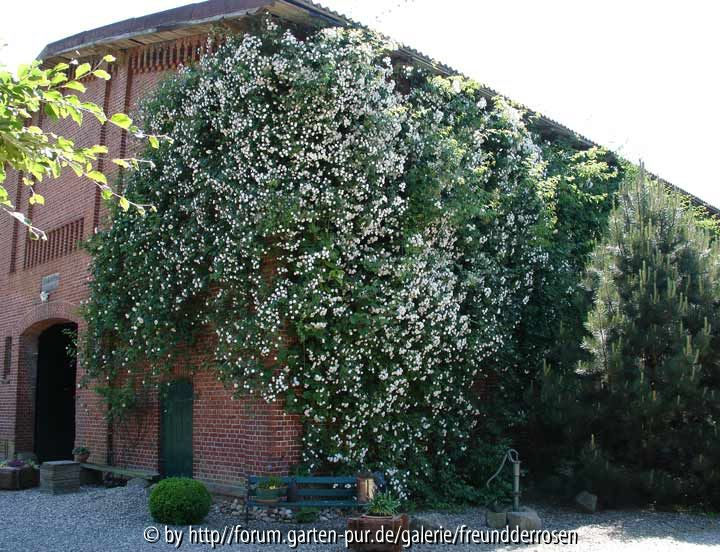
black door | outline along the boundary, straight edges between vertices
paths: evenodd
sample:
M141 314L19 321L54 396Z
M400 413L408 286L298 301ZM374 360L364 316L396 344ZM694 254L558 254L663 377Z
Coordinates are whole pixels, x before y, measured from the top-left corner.
M76 362L74 352L74 337L77 327L73 324L59 324L49 328L39 336L38 347L35 418L35 451L40 462L56 460L72 460L75 434Z
M192 434L193 390L192 383L186 380L178 380L170 384L165 398L162 405L161 428L162 439L161 440L164 476L168 477L179 476L191 477L193 469Z

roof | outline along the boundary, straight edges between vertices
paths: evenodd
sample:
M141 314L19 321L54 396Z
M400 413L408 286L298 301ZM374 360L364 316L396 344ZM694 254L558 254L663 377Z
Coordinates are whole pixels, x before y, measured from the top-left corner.
M284 19L316 26L343 26L364 27L357 22L310 0L208 0L122 21L73 35L49 44L40 53L39 58L46 61L58 58L68 59L106 53L110 49L125 49L210 32L215 24L236 20L260 10L265 10ZM583 147L599 146L591 140L556 121L538 113L537 126L543 134L563 137ZM399 54L408 57L415 62L443 75L457 75L461 73L407 46L400 46ZM720 216L720 210L692 194L658 177L662 182L690 198L692 202L707 209L712 214ZM487 86L480 89L489 98L502 95ZM523 106L528 113L536 111Z

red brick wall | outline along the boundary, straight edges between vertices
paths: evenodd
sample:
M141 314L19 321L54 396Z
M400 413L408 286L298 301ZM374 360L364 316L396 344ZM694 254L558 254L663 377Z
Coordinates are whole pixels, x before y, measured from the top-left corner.
M32 450L34 415L34 373L36 360L37 338L42 331L54 323L70 321L78 323L80 333L84 327L76 312L80 302L87 297L88 255L67 243L78 237L67 229L80 227L69 223L82 221L82 238L87 238L104 219L106 211L93 184L66 171L58 180L38 185L38 192L45 196L47 206L27 207L27 192L18 175L11 172L5 184L16 203L44 231L58 229L51 245L28 245L26 230L6 216L0 219L0 292L3 302L0 312L0 347L4 347L6 335L12 337L11 371L8 380L0 380L0 455L4 446L17 450ZM200 346L187 354L176 375L188 375L194 384L193 427L194 476L219 485L238 485L243 475L251 473L286 473L289 467L299 461L301 427L297 417L286 415L280 403L268 404L255 398L233 400L211 371L192 372L192 368L200 365L207 347ZM160 470L160 401L157 393L146 393L142 412L110 429L103 416L104 408L100 397L91 390L79 389L76 401L76 444L88 446L92 450L91 461ZM83 98L103 106L110 115L120 111L134 114L139 100L154 88L166 72L199 58L205 50L206 36L198 36L114 53L117 60L110 69L113 78L108 82L92 78L83 79L88 90ZM103 127L89 116L80 130L71 120L53 123L41 119L40 125L74 140L80 145L106 144L110 151L108 158L130 156L139 146L117 127ZM60 287L50 295L48 303L42 305L39 295L42 276L60 273ZM119 169L109 161L102 161L99 168L111 179L122 177ZM78 368L78 382L83 375L81 364Z
M206 351L212 350L213 345L209 337L202 340L193 348L184 353L168 380L183 378L192 381L194 394L193 409L193 471L195 477L220 485L237 483L246 474L286 474L289 468L300 461L301 453L300 441L301 429L299 417L285 413L281 403L270 404L251 396L233 399L231 390L225 388L212 370L199 368L208 360ZM160 442L162 401L157 391L144 391L139 395L142 406L134 415L116 424L113 429L113 456L117 465L163 471Z

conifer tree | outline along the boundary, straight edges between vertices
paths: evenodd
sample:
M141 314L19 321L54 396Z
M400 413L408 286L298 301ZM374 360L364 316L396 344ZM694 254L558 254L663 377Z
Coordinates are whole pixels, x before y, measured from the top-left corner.
M720 296L720 248L709 232L701 226L682 198L657 182L648 179L642 171L619 191L617 205L610 217L607 235L594 251L588 272L588 282L594 294L594 304L587 321L589 336L584 343L592 359L578 368L581 373L595 376L582 399L588 419L578 420L592 435L589 463L601 456L606 470L612 464L638 476L639 484L647 498L676 502L700 497L717 501L720 488L720 439L718 424L720 417L720 319L718 303Z

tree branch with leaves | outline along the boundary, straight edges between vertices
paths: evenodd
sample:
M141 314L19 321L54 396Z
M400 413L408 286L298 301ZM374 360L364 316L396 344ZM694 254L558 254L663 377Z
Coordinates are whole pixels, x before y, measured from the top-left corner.
M32 238L46 239L45 233L34 225L11 200L7 190L3 185L9 168L22 174L22 181L31 191L28 201L31 205L45 205L45 198L35 190L35 185L45 179L57 179L65 170L70 170L80 177L86 178L99 187L104 200L117 199L122 210L136 209L141 215L148 209L155 209L152 205L134 203L110 185L106 175L97 168L97 161L108 154L108 148L101 144L81 148L67 137L42 129L36 124L42 111L52 122L69 118L81 127L86 116L93 116L102 125L111 124L128 132L137 138L147 140L153 148L159 147L161 136L146 134L124 113L106 114L103 108L92 102L81 100L86 88L80 79L91 77L108 80L112 77L102 66L116 61L112 55L106 55L94 66L89 63L80 63L76 60L58 63L51 68L43 68L41 61L34 61L28 65L21 65L15 74L0 67L0 210L18 220L27 227ZM124 168L136 168L145 161L135 158L111 158L112 163Z

